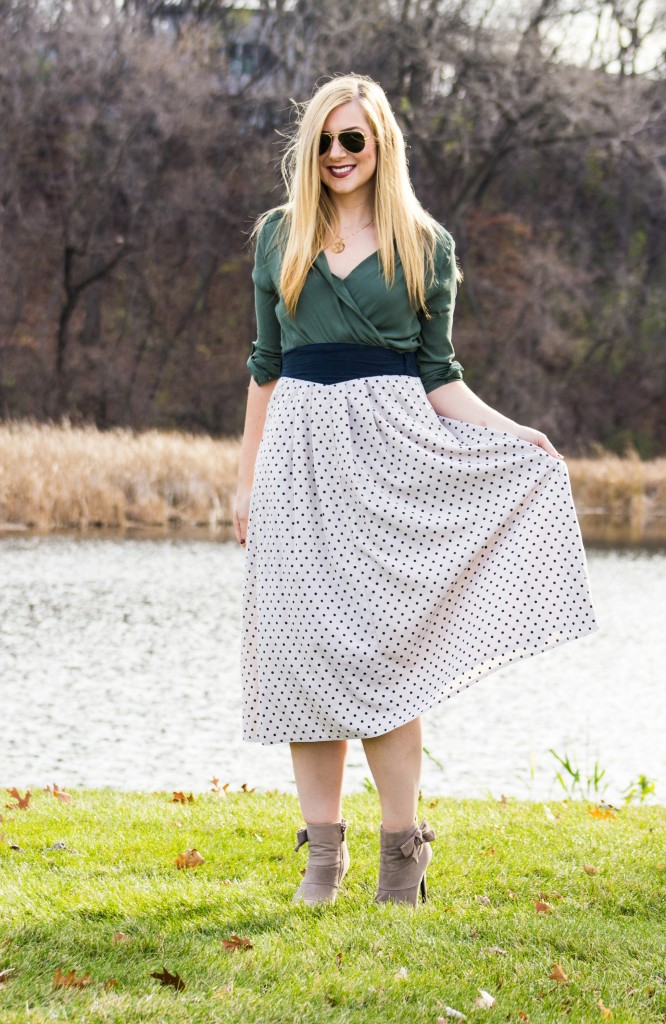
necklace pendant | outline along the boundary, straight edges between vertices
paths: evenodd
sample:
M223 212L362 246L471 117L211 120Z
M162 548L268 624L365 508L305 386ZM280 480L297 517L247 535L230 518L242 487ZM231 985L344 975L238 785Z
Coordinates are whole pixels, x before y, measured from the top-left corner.
M342 252L345 248L345 244L343 240L338 240L330 246L332 252L337 254Z

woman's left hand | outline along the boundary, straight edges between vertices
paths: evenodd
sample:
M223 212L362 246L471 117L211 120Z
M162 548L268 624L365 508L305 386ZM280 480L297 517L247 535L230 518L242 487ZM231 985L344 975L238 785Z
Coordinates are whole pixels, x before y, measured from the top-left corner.
M563 460L565 457L558 452L544 433L525 426L520 426L518 431L513 431L516 436L523 440L528 441L542 448L551 455L555 457Z

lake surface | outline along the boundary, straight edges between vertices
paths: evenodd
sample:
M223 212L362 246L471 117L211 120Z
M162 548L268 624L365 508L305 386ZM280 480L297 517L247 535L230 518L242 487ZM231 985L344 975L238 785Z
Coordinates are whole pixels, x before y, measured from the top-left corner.
M129 790L207 790L214 775L235 791L240 785L296 793L288 744L265 746L241 740L240 611L244 553L235 540L87 538L69 535L0 537L0 787L110 787ZM622 790L642 773L656 782L656 801L666 804L666 550L588 549L588 564L600 631L496 672L424 714L423 794L559 799L565 795L554 774L562 768L548 748L577 763L583 777L593 772L596 758L605 770L605 799L620 804ZM361 740L350 740L344 792L358 791L370 777Z

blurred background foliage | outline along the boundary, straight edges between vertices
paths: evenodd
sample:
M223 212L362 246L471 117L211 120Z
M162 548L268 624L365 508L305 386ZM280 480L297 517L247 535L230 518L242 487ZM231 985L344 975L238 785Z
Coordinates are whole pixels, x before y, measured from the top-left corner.
M406 135L412 180L419 199L455 236L465 277L457 305L454 342L467 382L485 401L519 421L544 430L569 454L587 454L597 445L650 457L666 452L666 314L664 232L666 217L666 9L647 0L539 0L535 2L368 0L232 3L186 0L0 0L0 418L56 418L112 426L176 428L222 436L241 432L249 374L245 365L255 330L248 231L257 214L284 199L279 160L299 103L330 75L356 70L381 82Z

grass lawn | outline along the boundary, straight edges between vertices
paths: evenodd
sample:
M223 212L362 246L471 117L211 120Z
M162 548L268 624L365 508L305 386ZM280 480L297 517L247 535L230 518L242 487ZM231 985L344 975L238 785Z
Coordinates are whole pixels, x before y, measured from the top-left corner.
M335 905L311 907L289 903L307 861L307 844L295 854L296 829L303 825L296 797L275 792L195 793L193 802L173 802L173 794L72 790L69 802L37 789L23 811L5 790L0 808L0 1016L2 1024L22 1022L249 1022L303 1024L315 1021L428 1024L461 1019L450 1008L472 1021L563 1022L611 1021L638 1024L666 1021L666 806L624 806L611 810L612 817L594 817L594 802L541 802L421 798L418 811L437 832L427 877L429 901L416 907L373 903L377 876L380 814L376 793L364 792L343 797L351 864ZM197 867L178 869L175 859L192 848L204 859ZM482 990L495 1000L490 1007L475 1005Z

